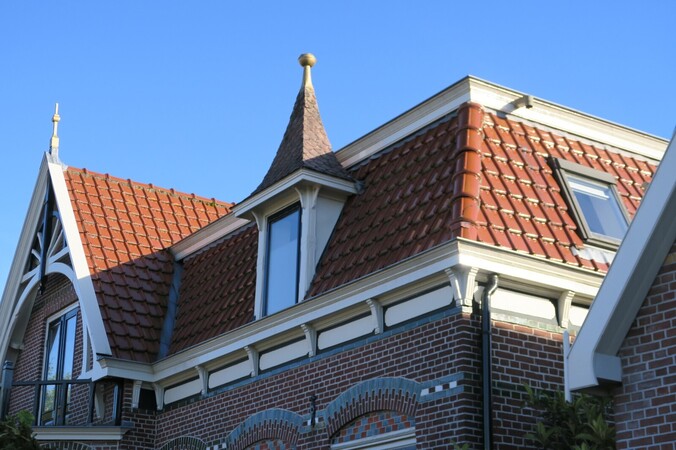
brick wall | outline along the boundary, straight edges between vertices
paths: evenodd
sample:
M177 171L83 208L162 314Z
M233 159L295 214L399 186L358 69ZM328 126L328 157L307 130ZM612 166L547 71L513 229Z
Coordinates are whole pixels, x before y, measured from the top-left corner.
M278 373L261 375L258 379L239 383L203 398L184 401L157 414L156 448L181 436L196 437L210 445L220 442L249 419L264 411L285 410L304 423L291 430L285 428L293 419L275 421L272 414L257 421L268 427L243 429L240 441L228 441L229 448L247 448L257 441L274 441L275 432L288 436L288 448L309 449L328 449L331 441L358 417L380 411L394 411L398 414L408 415L415 424L418 449L452 448L452 442L470 444L471 448L480 448L482 437L480 374L480 318L456 313L393 333L384 338L372 337L327 356L320 355L306 363L294 364ZM542 389L562 389L561 338L558 334L495 321L493 350L495 439L496 448L530 448L524 437L535 420L532 411L523 408L523 383ZM412 400L389 385L406 379L418 387L444 385L443 381L455 380L456 388L423 397L419 394ZM312 429L308 425L311 394L317 396L316 403L320 424ZM371 390L362 387L369 383L382 386ZM342 398L361 387L361 391L347 396L353 403ZM367 404L366 409L357 411L359 404ZM339 408L342 416L333 414Z
M621 348L620 355L622 361L623 375L622 385L614 391L617 431L617 449L653 448L666 449L675 449L676 435L676 243L671 249L646 298Z

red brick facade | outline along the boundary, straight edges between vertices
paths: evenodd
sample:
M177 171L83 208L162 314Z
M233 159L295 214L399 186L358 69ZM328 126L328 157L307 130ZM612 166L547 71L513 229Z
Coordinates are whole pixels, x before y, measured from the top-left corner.
M198 396L166 406L162 411L131 409L132 384L126 383L122 421L133 424L119 444L119 448L146 450L184 448L197 449L227 443L229 449L277 448L296 449L327 449L344 435L352 432L357 420L387 414L405 418L407 424L414 425L417 448L426 449L452 448L453 443L469 443L471 448L480 445L482 437L481 398L480 318L451 309L441 311L423 321L406 324L379 335L365 337L342 348L242 381L209 392L205 398ZM494 428L496 448L529 448L524 436L534 422L531 411L522 408L522 384L527 383L537 388L556 389L562 385L560 338L558 334L503 322L494 322L493 359ZM35 314L26 341L38 340L44 334L42 314ZM311 395L316 395L316 426L309 427ZM16 374L26 374L29 359L22 356L17 363ZM91 448L106 449L114 444L90 441ZM27 406L14 401L12 410Z
M614 392L617 429L617 449L672 449L676 447L676 243L671 249L646 298L624 342L620 353L623 369L622 385Z

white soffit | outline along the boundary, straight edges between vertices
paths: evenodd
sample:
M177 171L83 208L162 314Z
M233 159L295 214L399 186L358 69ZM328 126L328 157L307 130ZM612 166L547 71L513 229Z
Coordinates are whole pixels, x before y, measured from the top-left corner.
M654 160L661 159L667 144L667 140L541 99L533 98L533 108L516 108L513 103L525 94L470 76L468 76L336 152L339 161L346 167L352 166L451 113L464 103L469 101L481 104L485 107L577 136L608 145Z

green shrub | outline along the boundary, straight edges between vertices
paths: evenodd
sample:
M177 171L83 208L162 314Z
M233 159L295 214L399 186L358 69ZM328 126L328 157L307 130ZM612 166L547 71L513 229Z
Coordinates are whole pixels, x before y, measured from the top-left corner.
M37 442L33 437L32 425L33 421L33 417L28 411L21 411L14 416L8 417L0 423L0 449L25 450L41 450Z
M582 394L574 396L572 402L566 402L563 392L545 392L533 390L530 386L525 386L527 395L526 404L531 407L541 412L541 420L536 425L533 433L529 433L527 437L542 449L551 450L615 450L615 429L608 422L610 404L608 399L594 397Z

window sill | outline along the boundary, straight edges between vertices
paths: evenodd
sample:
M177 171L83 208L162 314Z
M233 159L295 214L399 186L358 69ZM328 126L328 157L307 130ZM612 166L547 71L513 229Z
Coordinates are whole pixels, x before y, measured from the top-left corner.
M132 428L132 424L128 423L121 426L97 426L93 425L87 426L42 426L34 427L35 439L39 441L83 440L92 441L117 441L121 440L124 434Z

